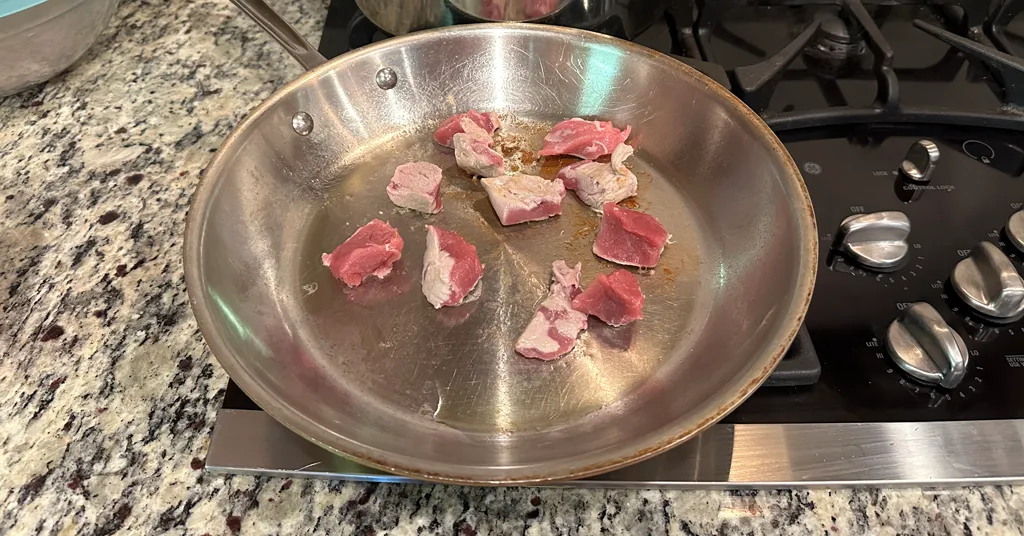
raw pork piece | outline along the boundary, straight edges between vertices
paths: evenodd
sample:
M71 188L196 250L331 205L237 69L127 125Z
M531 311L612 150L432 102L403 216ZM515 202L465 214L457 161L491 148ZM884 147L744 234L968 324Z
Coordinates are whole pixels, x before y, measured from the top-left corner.
M440 195L440 186L442 178L442 172L441 168L433 164L425 162L416 162L401 165L397 167L386 189L388 196L395 205L430 214L436 214L442 210L442 203Z
M571 155L592 160L611 153L615 147L624 142L630 135L631 127L627 126L625 130L620 130L614 127L611 122L593 121L588 121L578 118L573 118L561 122L555 125L544 138L543 148L537 153L542 156Z
M427 225L427 238L422 275L422 290L427 299L436 309L446 306L459 305L480 281L483 273L483 267L478 258L475 247L466 242L458 233Z
M620 144L613 150L610 164L586 160L572 164L561 169L558 175L568 189L574 190L581 200L595 210L601 210L604 203L616 203L637 194L637 178L624 164L624 160L633 154L633 148L626 144Z
M505 171L503 158L501 154L495 151L490 147L493 143L492 138L473 138L471 134L459 133L454 136L456 164L462 169L474 175L485 177L494 177L504 175Z
M490 178L485 178L480 180L501 223L506 226L531 221L543 220L562 213L561 204L566 192L561 179L548 180L541 177L529 175L513 175Z
M491 148L494 142L493 138L484 130L468 119L464 117L461 122L464 132L455 134L453 140L456 162L459 167L475 175L486 177L495 177L504 175L504 161L502 155Z
M525 357L546 360L553 360L569 352L574 347L578 334L587 327L587 314L573 309L571 300L580 294L580 276L581 264L577 263L571 270L563 260L558 260L553 263L553 281L547 296L516 343L515 350Z
M442 122L435 132L434 137L435 141L442 146L453 147L453 136L458 133L466 132L462 125L462 120L467 119L486 132L488 136L492 135L500 126L500 121L497 114L492 112L480 113L475 110L471 110L468 112L454 115Z
M642 309L645 300L635 275L624 269L619 269L608 275L598 274L594 282L571 301L573 309L597 317L607 324L614 326L621 326L642 318Z
M647 214L621 207L613 203L606 203L603 207L601 224L592 251L600 257L619 264L640 267L654 267L658 262L670 235L657 219Z
M330 253L321 255L324 266L329 267L333 275L350 287L358 286L369 274L384 279L392 270L392 265L400 258L404 243L397 230L381 220L375 219L357 230L352 236Z

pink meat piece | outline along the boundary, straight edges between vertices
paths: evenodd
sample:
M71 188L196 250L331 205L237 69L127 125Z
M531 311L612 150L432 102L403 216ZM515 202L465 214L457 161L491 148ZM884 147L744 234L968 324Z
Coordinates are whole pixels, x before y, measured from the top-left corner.
M494 142L493 138L483 129L468 119L463 118L462 125L464 132L455 134L453 140L456 162L459 167L475 175L486 177L496 177L504 174L505 170L503 156L491 148Z
M358 229L355 233L332 252L323 254L322 259L323 265L329 267L333 275L350 287L358 286L366 277L373 275L379 278L385 278L392 270L392 265L400 258L404 243L397 230L381 220L375 219Z
M515 350L525 357L546 360L553 360L571 351L575 345L578 334L587 327L587 314L573 309L571 300L580 294L580 278L581 264L577 263L574 268L570 268L563 260L558 260L553 263L553 280L547 296L516 343Z
M624 269L619 269L608 275L598 274L594 282L571 301L573 309L595 316L611 326L621 326L643 318L642 311L644 300L638 281L632 273Z
M506 226L531 221L543 220L562 213L562 202L566 191L560 179L548 180L538 176L520 174L481 179L480 182L487 194L500 222Z
M614 127L611 122L595 121L588 121L578 118L573 118L561 122L555 125L544 138L544 145L538 154L542 156L565 155L571 155L590 160L612 153L615 147L624 142L630 135L631 127L627 126L624 131Z
M476 252L476 248L454 232L428 225L426 246L422 276L422 290L428 301L436 308L459 305L479 282L482 277L483 269Z
M560 169L557 175L557 178L563 181L563 185L570 190L576 190L578 186L577 181L582 169L586 170L588 165L595 164L601 164L592 160L582 160L566 166ZM604 169L603 167L599 169Z
M655 217L641 212L624 208L612 203L606 203L603 207L601 224L592 251L600 257L619 264L640 267L652 267L656 266L667 242L671 236Z
M500 121L498 115L492 112L481 113L471 109L469 112L456 114L445 120L437 129L434 134L434 139L438 144L448 147L453 147L453 136L458 133L466 132L462 125L462 120L467 119L477 126L484 130L488 136L493 134L500 126Z
M624 160L633 154L633 148L626 144L620 144L612 151L611 163L602 163L591 160L586 160L572 164L561 169L558 175L568 189L574 190L580 199L595 210L600 210L606 202L616 203L637 194L637 178L624 164Z
M469 134L461 133L454 136L456 162L459 167L473 175L485 177L495 177L505 174L504 162L501 154L493 150L490 146L493 142L489 139L472 138Z
M399 165L396 169L386 189L388 196L395 205L430 214L436 214L442 210L442 203L440 193L440 186L442 178L442 172L441 168L431 163L423 162L417 162Z

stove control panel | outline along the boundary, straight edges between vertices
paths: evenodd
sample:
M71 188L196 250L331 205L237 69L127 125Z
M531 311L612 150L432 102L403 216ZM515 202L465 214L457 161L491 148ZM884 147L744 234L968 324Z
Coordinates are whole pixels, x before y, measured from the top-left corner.
M977 244L966 258L955 265L949 281L959 297L969 306L984 317L998 323L1014 322L1024 316L1024 283L1010 259L995 245L986 241Z
M912 181L921 182L925 182L929 181L940 156L940 152L938 146L931 140L922 139L915 142L908 151L900 166L901 173Z
M969 354L963 339L945 321L933 306L925 302L917 302L904 309L901 315L888 326L886 344L890 356L897 365L912 377L924 383L949 388L957 386L963 379L966 374Z
M1024 271L1024 181L994 161L1009 154L1006 143L1020 144L1020 133L1002 137L960 128L942 131L933 126L843 131L841 137L812 140L810 134L795 135L786 144L806 183L819 226L819 270L805 325L821 364L820 380L808 387L760 389L729 418L730 422L908 422L1024 418ZM966 146L973 151L983 144L998 153L987 162L962 151L966 139L977 139ZM941 160L930 154L929 140L941 151Z
M911 229L910 219L903 213L898 211L884 211L866 214L855 214L846 218L841 222L837 236L838 249L856 263L874 271L889 271L899 268L906 258L910 248L907 240Z

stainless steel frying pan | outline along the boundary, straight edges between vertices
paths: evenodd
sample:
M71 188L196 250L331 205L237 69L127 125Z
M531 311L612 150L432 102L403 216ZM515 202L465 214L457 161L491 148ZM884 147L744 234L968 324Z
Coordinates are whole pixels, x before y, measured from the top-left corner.
M578 30L523 24L469 25L397 37L326 62L259 0L236 0L311 70L261 104L228 138L213 159L193 199L185 238L185 273L193 311L212 352L242 389L281 423L323 447L381 469L437 481L483 484L534 483L595 474L646 458L694 436L741 403L773 369L796 334L808 305L816 269L817 236L809 198L791 157L760 119L721 87L681 63L637 45ZM452 153L431 142L432 129L448 115L472 108L500 112L505 123L498 143L508 152L538 149L544 132L556 121L575 116L602 118L633 127L637 155L629 162L640 181L637 206L659 218L674 236L657 268L638 274L647 300L644 320L614 330L594 320L572 353L553 363L525 359L514 353L513 343L546 293L552 260L582 261L585 283L614 267L590 253L599 218L569 194L562 215L545 221L502 228L477 182L455 167ZM433 310L419 290L426 223L454 230L475 244L486 266L480 299L459 307ZM334 280L319 259L372 217L391 221L406 240L402 259L393 275L349 290ZM443 213L431 217L395 209L384 190L396 165L415 160L433 161L444 169ZM566 160L534 159L530 153L510 159L512 168L552 176Z

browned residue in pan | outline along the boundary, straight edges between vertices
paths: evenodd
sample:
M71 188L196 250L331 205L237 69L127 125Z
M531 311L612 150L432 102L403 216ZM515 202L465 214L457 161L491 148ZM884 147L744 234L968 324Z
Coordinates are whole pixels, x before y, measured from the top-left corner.
M662 270L665 275L665 278L667 281L674 282L676 281L675 273L672 269L667 266L663 266Z
M546 156L541 158L540 165L539 176L549 179L553 179L557 177L559 171L566 166L580 161L580 159L575 157L562 155L564 156Z
M494 149L504 157L506 164L506 173L528 173L532 170L528 169L536 162L537 158L530 148L530 144L527 136L522 134L505 131L499 131L493 136L494 142Z
M509 133L502 133L500 131L493 136L494 142L494 148L506 158L510 158L520 151L521 146L525 143L521 136Z

